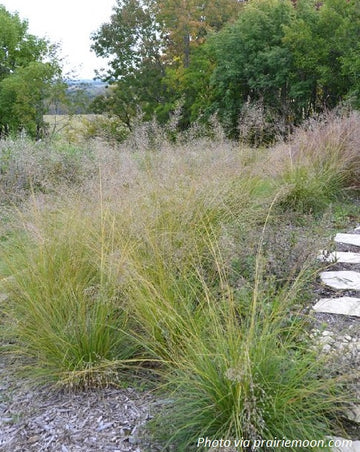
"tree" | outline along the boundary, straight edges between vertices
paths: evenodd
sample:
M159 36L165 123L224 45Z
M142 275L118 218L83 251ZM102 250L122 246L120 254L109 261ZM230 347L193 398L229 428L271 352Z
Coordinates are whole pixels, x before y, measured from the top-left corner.
M185 69L187 73L186 80L193 73L194 64L190 70L191 55L204 43L209 32L218 30L231 18L235 18L242 4L237 0L160 0L117 0L110 22L105 24L92 36L93 42L92 48L98 56L109 58L109 69L97 75L114 86L110 95L95 102L96 111L107 111L120 117L128 128L131 128L131 119L140 109L144 114L144 119L149 119L155 114L161 122L165 122L182 97L194 90L183 87L181 80ZM190 98L187 102L185 125L189 118ZM202 59L196 57L197 62Z
M231 136L237 136L239 119L246 109L252 111L252 105L265 116L265 120L270 124L276 121L282 124L284 130L316 113L333 108L340 102L350 98L356 102L360 93L360 60L359 56L360 14L357 0L325 0L320 4L313 0L298 0L295 6L291 0L255 0L245 6L237 22L227 27L212 37L209 44L215 57L215 66L211 78L212 98L210 108L218 112L222 122Z
M277 115L285 116L289 114L289 104L288 91L292 56L288 49L283 46L282 41L284 36L283 27L291 22L294 11L291 1L271 0L251 3L245 6L236 23L226 27L223 31L213 36L209 43L216 60L215 68L211 78L211 82L214 92L212 108L217 111L230 136L237 136L239 117L245 104L264 104Z
M50 63L32 62L26 66L18 68L14 73L3 79L0 83L0 103L2 115L2 122L7 126L9 131L18 131L24 129L30 136L38 139L44 134L46 127L43 117L46 109L44 99L49 97L53 85L54 73L54 69Z
M115 114L119 114L124 120L126 126L131 127L130 119L139 108L145 112L150 117L158 104L162 102L164 89L161 84L161 80L164 74L164 68L162 54L163 45L161 28L157 22L155 14L155 0L117 0L117 4L114 8L114 12L109 23L103 24L99 30L92 35L93 44L92 48L99 57L109 58L109 69L97 75L114 86L111 95L97 103L97 108L102 108Z
M340 102L346 98L355 81L352 76L355 62L352 58L358 46L359 32L360 28L359 11L354 2L348 2L344 0L327 0L319 7L308 0L300 0L297 5L297 13L292 23L284 28L284 44L291 52L293 60L290 95L297 107L297 117L302 118L323 110L333 108ZM354 74L356 78L356 69Z
M228 21L236 20L243 3L235 0L160 0L158 3L157 19L162 25L163 32L166 39L166 59L170 62L179 64L186 68L189 66L190 62L191 49L204 43L209 32L219 31Z
M0 6L0 138L11 133L16 133L23 129L33 137L39 138L44 130L43 116L44 112L44 100L49 94L55 79L60 77L61 72L59 64L55 56L56 50L55 46L51 46L47 40L36 37L28 33L28 23L20 19L17 13L11 14L2 6Z

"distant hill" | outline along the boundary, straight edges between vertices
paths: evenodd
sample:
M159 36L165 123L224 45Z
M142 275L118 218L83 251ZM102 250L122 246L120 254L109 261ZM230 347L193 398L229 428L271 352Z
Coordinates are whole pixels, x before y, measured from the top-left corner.
M99 80L85 79L78 80L69 80L66 82L68 86L68 91L69 93L73 92L77 90L82 90L92 99L97 96L105 93L107 87L106 83Z
M70 102L70 108L66 103L59 105L58 103L49 105L47 114L67 114L71 113L82 114L90 113L89 108L90 104L97 96L105 94L108 85L100 80L84 79L77 80L66 80L67 88L66 92L68 99Z

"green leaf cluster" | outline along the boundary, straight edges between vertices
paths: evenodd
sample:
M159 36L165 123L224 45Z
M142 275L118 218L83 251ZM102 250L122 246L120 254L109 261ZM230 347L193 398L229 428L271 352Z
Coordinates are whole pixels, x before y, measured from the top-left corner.
M17 13L11 14L0 4L0 138L23 131L32 137L40 138L44 131L45 125L43 118L45 111L45 105L44 100L49 96L55 79L60 77L61 71L55 56L56 51L55 47L50 45L48 41L28 33L28 22L20 19Z
M325 0L320 3L313 0L254 0L247 2L219 1L215 3L191 1L179 4L169 0L160 2L131 0L119 0L110 24L105 24L94 37L94 49L98 55L111 57L110 68L105 79L114 83L117 99L112 98L103 104L103 109L114 113L127 111L129 119L139 108L146 112L145 120L155 113L162 122L181 100L183 104L180 126L184 129L200 117L206 120L216 112L229 136L238 137L242 128L249 122L247 135L254 141L270 140L279 132L284 134L307 118L346 102L358 107L360 91L360 6L357 0ZM248 112L256 116L255 111L260 112L261 133L254 132L254 120L248 117Z
M92 48L98 56L108 58L109 66L107 70L97 75L114 86L106 96L96 100L93 106L94 111L98 113L106 111L111 114L118 116L130 130L133 117L141 110L144 114L143 119L148 120L155 114L160 122L165 122L176 108L185 91L189 94L183 114L185 128L189 123L189 118L200 109L198 104L202 105L203 101L197 101L196 106L192 106L193 91L200 82L202 92L206 89L190 66L193 59L201 61L203 66L207 54L195 56L199 48L203 46L208 34L219 29L232 17L237 17L237 12L241 6L237 0L218 0L214 2L194 0L179 3L172 0L157 1L149 0L118 0L108 24L103 24L99 30L92 35L93 44Z

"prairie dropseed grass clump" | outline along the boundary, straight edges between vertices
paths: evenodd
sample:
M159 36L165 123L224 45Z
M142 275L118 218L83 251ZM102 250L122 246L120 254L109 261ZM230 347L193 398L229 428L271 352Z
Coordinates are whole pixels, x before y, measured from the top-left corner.
M338 118L301 133L288 143L273 149L246 149L221 138L169 141L163 134L161 150L153 149L159 137L143 138L143 131L116 148L94 143L91 159L84 157L87 170L75 185L64 178L53 184L50 192L31 190L15 213L9 214L2 227L1 288L10 296L1 305L1 331L6 351L18 354L20 368L37 379L69 387L85 387L121 384L141 375L146 384L151 373L151 381L170 401L152 424L157 436L179 451L195 450L198 437L259 439L288 438L298 439L325 438L338 420L338 412L347 397L345 377L324 374L323 365L308 339L304 299L316 274L313 262L323 236L321 213L346 190L356 188L357 154L351 150L357 135L357 116L344 117L345 135ZM81 167L81 153L76 156Z
M322 213L330 203L342 197L352 190L359 190L359 171L360 157L359 148L360 136L358 126L359 120L358 113L352 113L344 117L339 117L334 114L328 114L321 122L310 121L308 127L299 129L293 136L288 144L278 150L278 155L282 161L280 169L284 183L288 185L289 189L281 202L283 207L301 211L305 213L312 212L316 214Z
M40 378L71 385L91 385L97 382L104 384L110 369L118 367L116 361L133 357L137 347L122 331L127 322L127 316L102 268L101 253L97 254L91 243L93 232L97 225L73 205L71 211L67 208L54 212L49 209L32 213L32 223L25 222L23 231L6 245L9 255L5 262L6 270L11 276L5 286L10 295L10 302L4 309L7 340L14 341L11 348L18 354L30 360L28 370Z

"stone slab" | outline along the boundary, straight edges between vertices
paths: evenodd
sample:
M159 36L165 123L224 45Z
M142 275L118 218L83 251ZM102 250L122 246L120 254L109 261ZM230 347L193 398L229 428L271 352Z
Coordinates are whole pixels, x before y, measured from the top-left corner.
M321 299L312 307L316 312L354 316L360 317L360 298L348 297L340 297L338 298L327 298Z
M341 233L337 233L334 239L336 241L334 242L340 243L358 246L360 247L360 234L355 234Z
M356 423L360 424L360 405L353 405L352 407L348 409L346 413L345 412L347 419L348 419Z
M360 253L335 251L330 253L328 253L324 250L320 250L318 255L317 258L318 259L324 262L335 263L333 262L345 263L356 264L360 264Z
M335 289L344 290L360 290L360 273L353 271L347 271L328 271L320 273L320 277L322 282L328 286Z
M332 447L332 451L335 452L360 452L360 441L352 441L351 444L347 445L348 440L345 439L340 437L331 437L332 440L336 441L335 445L336 444L341 443L344 445L337 447Z

